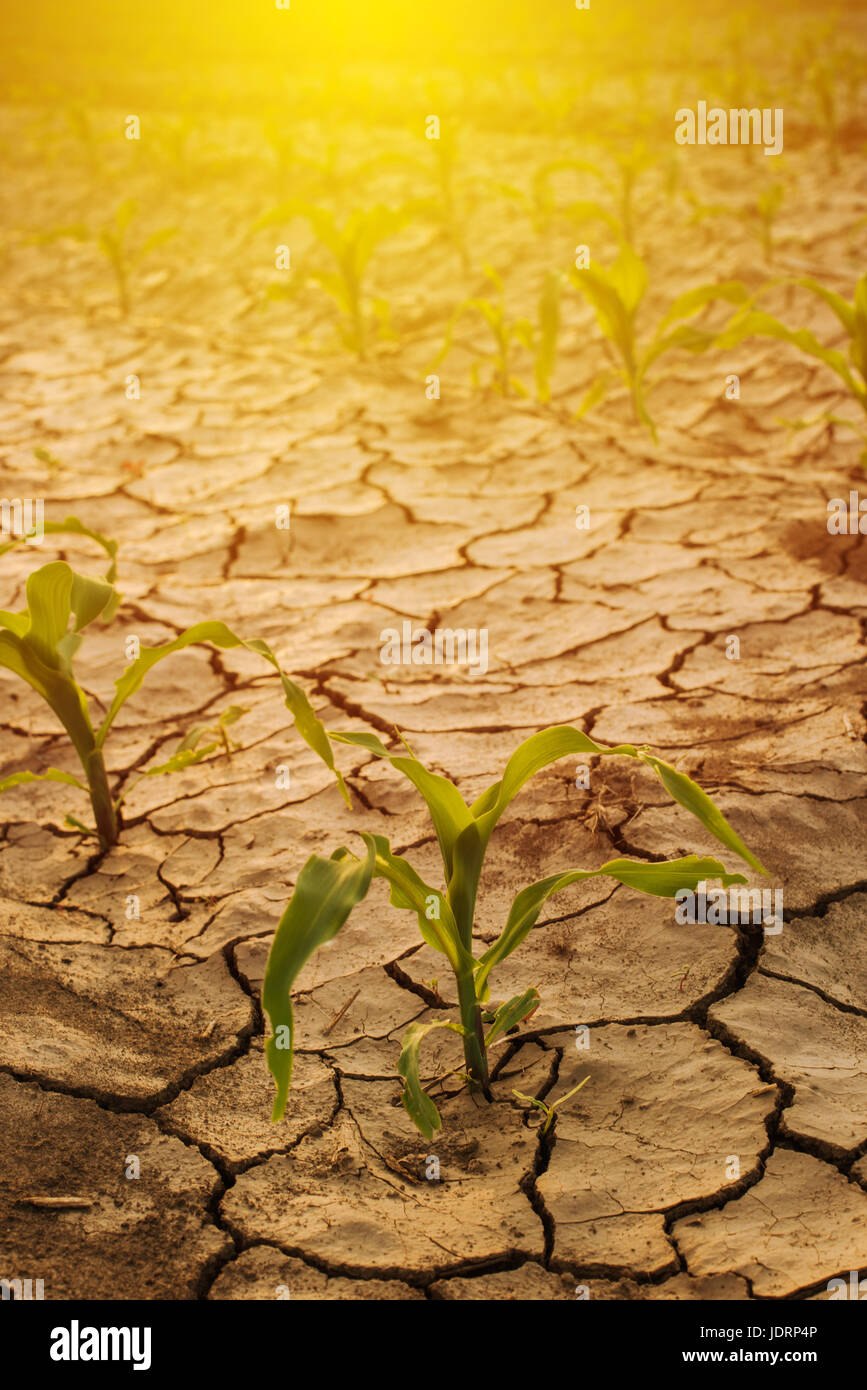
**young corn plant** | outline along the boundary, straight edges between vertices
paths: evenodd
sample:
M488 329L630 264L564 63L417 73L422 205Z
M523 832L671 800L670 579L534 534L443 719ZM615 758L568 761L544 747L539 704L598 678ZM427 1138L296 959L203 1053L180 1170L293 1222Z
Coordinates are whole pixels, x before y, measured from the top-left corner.
M81 764L83 779L55 768L39 773L21 771L0 780L0 792L19 785L40 781L61 782L88 794L95 822L95 829L70 816L66 822L82 832L96 835L103 851L117 842L120 828L120 801L112 797L105 761L106 739L121 708L142 684L151 668L166 657L195 644L209 644L224 649L242 646L263 657L280 675L285 702L303 739L333 769L333 754L324 730L302 690L285 675L265 641L240 639L221 621L206 621L192 626L170 642L142 650L115 682L115 694L102 720L96 723L87 696L75 674L74 661L86 629L96 621L109 622L122 599L114 585L114 552L107 577L97 580L77 573L64 561L50 562L29 575L26 586L27 607L19 613L0 611L0 667L21 678L44 700L68 734ZM217 743L202 746L201 739L208 729L193 729L169 761L150 770L149 776L178 771L212 753ZM228 748L225 728L241 715L235 706L222 715L216 727L217 738ZM46 526L46 531L68 530L100 539L71 518L61 526ZM339 773L335 772L345 798L349 797Z
M377 330L387 329L389 314L388 301L369 296L364 289L365 275L373 254L384 241L400 232L418 214L419 204L411 203L395 209L383 204L350 213L341 226L328 209L297 200L291 200L273 209L254 224L253 231L286 223L294 217L303 217L308 221L318 241L331 255L334 265L333 271L312 271L308 278L322 287L336 305L340 315L340 335L345 346L363 360L367 357Z
M593 217L609 225L621 241L634 247L636 218L635 189L640 176L659 162L659 156L650 153L642 142L637 142L628 153L615 155L616 173L612 175L607 169L594 161L578 158L565 158L552 161L543 167L537 176L538 188L534 190L535 200L542 209L549 208L553 212L553 197L551 191L551 180L558 173L565 170L589 174L601 184L610 199L609 206L594 200L584 199L572 202L561 210L572 216L584 218Z
M579 418L605 398L614 382L620 380L628 388L636 420L644 424L656 442L657 431L646 404L649 369L665 354L675 349L685 349L694 353L705 351L718 342L715 333L688 322L708 305L718 299L741 305L751 297L747 287L736 281L695 287L676 298L649 339L639 342L636 330L636 316L647 289L648 277L645 263L626 245L609 271L588 267L571 271L571 282L590 303L615 359L615 366L595 379L579 408Z
M63 225L38 234L32 239L38 243L52 242L68 237L79 242L95 242L110 266L113 273L119 308L123 317L128 317L132 308L130 283L133 272L143 259L177 234L178 228L166 226L157 230L140 240L137 246L131 245L128 233L137 215L138 205L135 199L127 199L116 208L113 221L103 225L95 230L83 223Z
M848 337L848 354L824 345L808 329L791 329L772 315L754 307L755 297L741 307L716 338L716 347L730 348L753 336L771 337L793 345L809 356L820 360L834 371L863 413L867 417L867 274L858 279L851 302L810 277L801 277L772 282L792 284L808 290L823 300L834 313ZM860 425L843 417L827 414L817 417L855 431L865 446L859 460L867 469L867 419ZM805 421L798 424L808 425L815 421Z
M784 185L777 181L766 185L753 200L738 207L721 204L703 204L692 192L686 195L693 209L691 221L698 222L710 217L726 217L741 220L752 228L759 239L766 264L771 264L775 250L774 232L776 223L784 198Z
M672 898L681 888L695 890L702 879L718 879L725 885L747 882L742 874L730 874L716 858L693 856L651 863L615 858L596 869L569 869L524 887L515 898L500 936L477 957L473 934L476 900L484 861L496 823L524 785L537 772L561 758L575 754L630 757L652 769L671 796L694 815L714 837L759 873L765 871L704 791L688 777L641 746L603 747L578 729L564 725L542 730L520 745L508 761L503 776L469 806L450 780L429 770L403 742L406 752L392 753L373 733L333 734L329 737L388 761L414 785L427 804L441 853L443 877L440 887L426 883L405 857L393 853L385 836L362 833L366 853L360 857L341 847L328 859L313 854L299 872L294 893L278 925L266 967L262 998L273 1031L266 1044L267 1062L277 1087L272 1120L284 1115L292 1073L294 1030L291 989L301 969L317 948L334 937L377 877L389 882L391 906L416 913L422 939L445 958L455 977L460 1020L414 1021L405 1036L397 1070L403 1081L403 1106L427 1139L442 1125L438 1110L421 1085L418 1050L430 1031L449 1027L461 1036L470 1090L489 1094L488 1054L492 1044L535 1010L540 998L533 987L507 1000L490 1002L490 973L526 939L548 898L576 882L604 875L643 893Z
M491 352L476 359L471 366L471 379L474 386L481 385L480 367L490 365L490 387L501 395L527 397L532 393L513 370L515 346L532 355L535 395L541 403L549 403L551 394L550 380L556 365L562 279L559 272L547 272L537 304L536 322L523 318L509 318L505 303L505 288L501 277L489 266L484 266L484 273L496 291L497 298L471 297L458 306L450 319L443 346L432 365L436 366L445 359L453 345L454 331L460 319L468 312L478 314L490 331L493 341Z
M120 311L127 318L131 310L130 280L133 270L153 251L176 235L178 229L174 227L160 228L141 240L136 247L131 247L127 233L137 214L138 206L134 199L127 199L119 206L115 214L114 223L103 226L97 234L98 246L110 265L114 275Z

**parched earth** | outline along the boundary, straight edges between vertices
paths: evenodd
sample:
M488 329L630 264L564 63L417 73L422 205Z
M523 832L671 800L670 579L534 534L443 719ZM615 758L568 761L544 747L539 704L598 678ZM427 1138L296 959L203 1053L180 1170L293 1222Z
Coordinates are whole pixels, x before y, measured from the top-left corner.
M467 1097L453 1077L439 1088L443 1130L427 1145L400 1107L396 1065L405 1026L455 1009L452 987L408 914L390 910L382 883L298 979L296 1073L285 1122L272 1126L259 993L269 942L302 863L376 831L436 881L437 844L420 799L390 768L344 748L353 810L294 732L274 680L253 654L195 648L161 664L120 716L107 755L125 806L121 845L101 857L63 818L87 813L71 788L42 783L6 793L0 857L0 1277L44 1278L47 1298L380 1299L779 1299L825 1297L828 1279L867 1267L866 549L863 536L828 533L827 502L858 485L855 442L821 424L791 435L780 423L839 405L828 371L780 345L754 340L733 354L677 359L653 395L657 445L616 399L577 424L572 417L601 356L597 330L576 295L564 309L564 339L551 408L469 390L465 331L441 372L441 399L427 400L423 380L462 285L455 251L435 230L413 227L377 263L401 336L374 361L359 364L329 345L334 319L320 294L262 306L275 234L246 231L274 200L266 167L244 162L254 134L234 128L212 143L238 147L234 165L172 189L170 212L153 208L158 179L147 164L88 187L73 156L40 166L11 158L10 285L0 327L4 495L45 497L51 520L71 514L120 541L118 617L87 636L78 665L87 693L104 705L131 635L150 646L207 617L269 641L332 728L402 733L421 759L454 779L468 802L496 779L515 744L545 724L572 723L603 743L644 742L702 782L784 891L785 929L675 924L673 905L597 881L564 892L495 977L498 996L538 986L541 1009L500 1051L491 1104ZM594 762L586 789L572 761L549 768L525 788L493 837L475 928L480 944L494 936L520 886L563 868L598 866L615 853L651 859L717 848L650 776ZM786 153L792 190L781 225L780 272L811 270L850 294L867 186L851 160L829 186L818 145ZM650 177L641 234L656 308L702 279L765 277L750 235L690 223ZM155 224L175 216L184 230L135 281L132 317L119 320L106 269L90 244L29 234L111 211L131 189ZM547 243L490 204L472 204L472 235L504 274L518 310L530 309L540 273L575 242L574 228L554 226ZM4 679L0 773L76 766L48 711L12 678ZM380 633L403 624L488 630L486 672L382 664ZM232 703L245 706L235 749L174 777L137 780L139 771ZM2 558L2 607L20 609L32 563L61 554L94 572L94 550L64 540ZM527 136L467 137L467 155L526 175L541 154ZM696 187L759 187L756 162L716 168L696 151ZM833 343L836 322L822 304L781 289L778 307ZM547 1135L513 1090L554 1100L590 1076ZM423 1061L431 1079L458 1065L457 1040L435 1033ZM315 253L298 223L292 265ZM740 376L740 400L723 397L728 373ZM291 529L275 527L275 507L290 504ZM129 373L140 377L140 400L124 394ZM21 116L3 112L7 143Z

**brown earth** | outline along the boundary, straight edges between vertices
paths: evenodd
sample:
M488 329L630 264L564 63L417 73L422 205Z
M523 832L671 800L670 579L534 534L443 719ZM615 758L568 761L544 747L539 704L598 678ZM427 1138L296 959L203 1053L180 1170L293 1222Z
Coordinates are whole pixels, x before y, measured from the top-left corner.
M79 667L86 690L104 704L131 634L150 645L206 617L269 641L332 728L403 732L417 754L473 799L497 777L515 744L548 723L573 723L603 742L643 741L700 780L783 889L787 923L776 937L751 926L676 926L671 904L597 882L562 894L495 978L504 996L537 984L542 1007L503 1050L490 1105L444 1084L442 1132L425 1144L400 1107L395 1065L406 1024L453 1008L454 990L407 914L389 910L382 884L298 979L296 1077L284 1123L272 1127L258 993L272 932L304 859L381 832L428 877L436 872L436 842L420 801L391 769L344 749L354 811L294 732L275 686L253 654L194 649L162 664L120 717L108 758L125 800L122 843L104 856L63 821L77 793L49 783L7 792L0 852L0 1276L45 1276L47 1297L314 1299L808 1298L867 1263L867 880L865 876L867 548L863 537L828 534L826 504L858 484L855 441L825 425L789 434L778 422L840 405L827 370L781 345L754 340L732 354L674 358L653 398L658 446L617 398L576 425L572 416L600 360L599 334L577 296L568 302L552 407L469 390L470 327L441 367L442 399L427 401L422 381L460 291L460 263L442 236L412 227L376 263L401 338L373 363L333 350L333 315L317 293L262 307L276 233L246 231L277 200L255 128L240 121L208 135L227 155L155 207L161 174L111 154L90 185L75 150L8 158L10 287L0 318L4 492L45 497L52 520L73 513L120 541L120 615L85 640ZM520 794L493 840L475 927L480 942L497 931L518 888L560 868L715 850L714 842L647 776L595 764L585 791L570 761L545 771ZM856 160L827 182L823 147L809 141L787 153L778 273L810 270L851 294L867 183ZM639 243L652 268L652 309L705 279L762 279L767 270L747 232L691 223L648 174ZM120 321L105 268L90 242L34 240L33 231L104 216L133 193L153 226L176 218L184 229L134 281L134 314ZM530 313L541 271L570 257L576 229L558 221L545 240L492 203L468 200L472 242L506 275L510 302ZM380 632L403 622L489 630L490 667L484 675L381 664ZM75 763L48 710L22 684L2 678L2 775ZM174 777L135 782L136 771L232 702L249 710L233 731L242 747ZM553 150L537 137L490 132L466 136L467 183L493 163L520 182ZM692 152L691 178L707 196L760 188L760 161L714 165L708 151ZM591 1077L545 1137L512 1090L553 1098ZM826 307L782 289L777 304L830 343L840 339ZM2 607L20 609L33 551L2 557ZM453 1034L423 1054L430 1077L459 1065ZM33 140L19 111L0 112L8 151ZM93 568L93 551L65 540L42 548ZM309 234L297 223L292 261L312 255ZM274 507L291 502L291 530L275 529ZM41 1207L32 1197L78 1197L81 1206ZM727 373L740 375L741 400L723 399ZM127 374L141 377L141 400L124 397ZM36 463L33 449L50 448L59 466ZM369 198L393 192L388 172Z

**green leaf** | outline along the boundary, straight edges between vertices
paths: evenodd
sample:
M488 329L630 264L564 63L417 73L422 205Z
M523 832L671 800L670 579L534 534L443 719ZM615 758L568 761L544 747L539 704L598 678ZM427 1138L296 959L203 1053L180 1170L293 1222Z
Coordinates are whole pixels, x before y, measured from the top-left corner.
M423 797L428 807L437 835L447 879L452 876L454 846L460 833L472 820L470 811L456 787L447 779L430 771L415 757L409 758L391 753L374 734L331 733L331 740L355 746L387 760L410 780Z
M546 1116L549 1114L549 1108L544 1102L537 1098L521 1092L513 1088L512 1094L522 1101L537 1109L541 1110Z
M597 755L626 755L637 758L638 752L631 744L608 747L598 744L586 734L571 726L557 725L533 735L521 744L509 758L502 779L490 787L469 809L469 813L476 821L484 847L488 843L491 833L503 812L528 780L540 770L562 757L577 753Z
M677 297L659 323L658 334L672 323L692 317L709 304L721 299L734 304L745 304L751 299L751 294L746 285L738 281L730 281L717 284L708 284L697 286Z
M27 771L15 773L0 781L0 793L19 785L43 781L49 781L58 782L74 786L85 792L89 791L86 784L73 775L50 767L45 773L37 774Z
M628 246L624 244L616 261L608 273L608 279L629 315L633 317L647 289L648 279L647 269L641 258Z
M161 660L192 645L210 643L222 649L229 649L241 646L263 657L279 673L286 706L292 713L296 729L304 740L334 774L345 801L352 804L342 776L335 767L331 746L323 725L316 716L303 690L286 676L268 644L260 639L244 640L238 637L221 621L207 621L192 626L172 641L160 646L143 650L138 659L131 663L115 683L115 697L96 735L96 747L102 747L108 732L121 707L140 687L148 671Z
M136 254L136 260L143 259L153 251L178 235L179 228L172 226L167 226L153 232L144 239Z
M44 664L27 639L18 637L10 631L0 632L0 665L25 680L50 707L68 733L84 767L94 746L94 736L84 695L68 672Z
M57 652L57 645L67 633L72 607L73 572L66 562L56 561L45 565L28 576L26 587L29 622L24 640L35 652L44 665L59 669L63 664Z
M601 221L609 227L621 244L624 239L623 229L618 218L601 204L595 200L581 199L571 203L563 209L564 214L579 222L594 220Z
M716 338L716 346L725 349L736 346L747 338L754 336L767 336L786 342L797 347L806 354L824 362L843 380L849 390L857 397L864 392L852 377L846 358L840 351L826 348L807 330L791 330L771 315L757 310L751 310L738 313Z
M121 203L118 207L115 214L115 219L116 225L121 236L123 235L137 214L138 207L137 200L133 198L128 198Z
M540 1002L536 988L531 988L520 995L516 996L499 1006L495 1013L492 1024L485 1038L485 1046L489 1047L499 1034L506 1033L535 1010Z
M593 307L600 327L605 336L616 346L630 374L633 369L634 349L632 319L607 275L591 267L583 269L574 269L570 276L572 283Z
M106 583L113 584L116 578L116 560L118 543L85 526L75 516L70 516L61 522L46 521L43 528L46 535L65 534L78 534L91 539L101 546L110 559L111 563L105 578ZM0 545L0 556L17 546L23 544L23 538L18 537Z
M299 873L294 892L277 928L266 966L262 992L262 1003L273 1031L266 1043L266 1058L277 1089L271 1121L283 1118L290 1085L294 1050L294 1019L291 1002L291 987L304 965L318 947L333 938L368 891L374 867L374 850L369 846L367 860L361 861L345 852L341 857L326 859L316 855L310 857Z
M643 750L639 755L642 761L653 769L671 796L694 815L718 841L733 851L745 862L760 873L767 875L767 871L750 851L728 823L710 797L690 778L662 760Z
M185 739L167 761L161 764L145 769L143 775L150 777L169 774L183 770L202 761L221 746L219 742L215 742L199 747L184 746Z
M550 380L556 363L558 338L560 326L561 277L558 272L550 272L546 275L538 307L539 340L535 363L535 377L537 397L543 403L550 400Z
M854 336L855 330L855 312L853 306L841 296L827 289L814 279L810 277L799 277L793 283L808 289L820 297L831 308L844 328L850 338Z
M462 946L450 904L446 896L428 886L406 860L392 852L388 840L383 836L363 833L362 837L367 847L375 856L373 876L386 879L391 885L391 904L396 908L415 911L422 937L434 949L446 955L455 973L461 969L473 968L474 962ZM431 919L426 915L431 897L436 898L440 916Z
M523 941L537 920L542 907L549 898L574 883L596 877L610 877L629 887L654 896L672 897L683 888L695 889L702 880L719 879L724 887L747 882L743 875L727 873L723 864L713 858L691 855L677 859L655 863L647 863L620 858L608 862L596 870L576 870L550 876L526 887L517 894L512 904L505 928L498 939L482 956L476 976L476 992L481 997L491 970L514 951Z
M416 1126L427 1140L431 1140L435 1132L441 1128L441 1118L435 1105L422 1089L419 1071L419 1051L421 1043L431 1031L442 1028L448 1028L463 1035L465 1031L461 1025L444 1020L436 1020L428 1023L415 1022L410 1025L404 1037L398 1065L398 1072L404 1083L402 1099L404 1107Z
M615 378L612 372L604 372L595 378L579 405L576 415L576 419L582 418L605 398Z

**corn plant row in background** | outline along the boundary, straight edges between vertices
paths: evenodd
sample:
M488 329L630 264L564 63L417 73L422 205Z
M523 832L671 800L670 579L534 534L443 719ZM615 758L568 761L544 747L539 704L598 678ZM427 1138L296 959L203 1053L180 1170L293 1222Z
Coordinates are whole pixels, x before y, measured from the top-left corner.
M53 767L43 772L18 771L0 781L0 792L30 782L53 781L73 786L89 796L95 823L94 828L69 815L67 822L84 833L97 835L102 850L116 843L120 828L120 799L112 796L105 760L106 741L121 707L138 691L150 670L161 660L192 645L209 644L224 649L243 647L264 658L279 674L285 703L303 740L334 770L333 757L328 739L304 692L284 673L269 646L259 639L243 640L219 620L196 623L167 644L143 649L116 679L114 696L102 720L95 722L88 699L75 674L74 661L86 629L99 620L106 624L115 614L122 599L115 585L117 544L84 527L76 518L68 518L64 523L45 523L45 534L73 533L94 539L109 555L111 563L105 578L93 579L78 573L63 561L50 562L29 575L26 585L27 608L18 613L0 611L0 666L26 682L47 704L65 730L78 756L84 779ZM180 771L210 755L220 743L228 747L227 729L244 711L233 705L213 725L191 729L170 759L145 771L152 776ZM210 732L217 736L213 742L201 742ZM336 773L344 796L348 796L340 774ZM17 542L0 546L0 555Z

